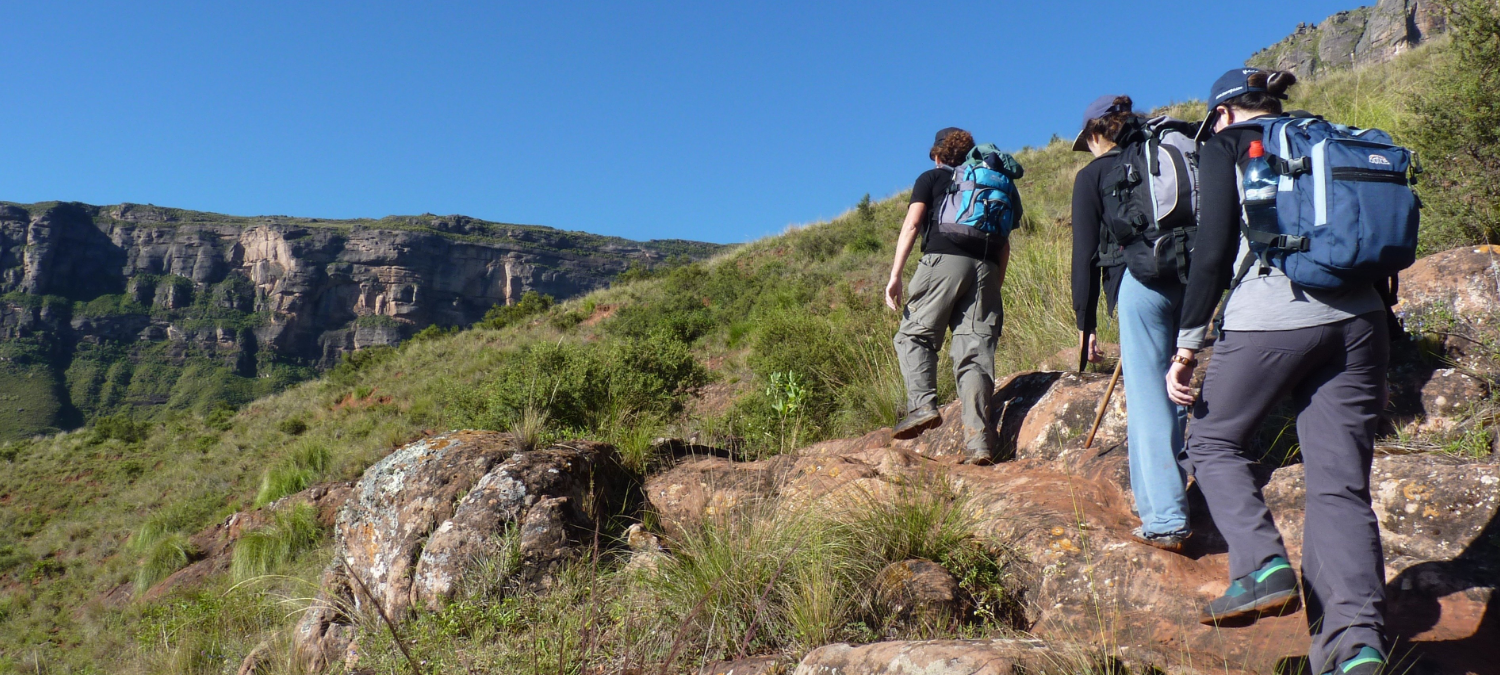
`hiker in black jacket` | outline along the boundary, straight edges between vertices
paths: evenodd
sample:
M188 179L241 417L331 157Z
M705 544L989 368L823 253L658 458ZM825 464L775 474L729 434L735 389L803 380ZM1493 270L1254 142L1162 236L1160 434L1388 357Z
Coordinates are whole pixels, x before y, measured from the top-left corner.
M1207 605L1202 622L1219 626L1244 625L1261 617L1296 611L1305 592L1311 636L1311 672L1318 674L1373 675L1384 665L1384 566L1377 520L1371 507L1370 476L1378 412L1384 407L1389 340L1383 302L1373 285L1322 291L1299 286L1274 267L1260 265L1233 290L1225 309L1224 323L1199 397L1190 388L1196 349L1179 349L1165 382L1170 396L1181 405L1194 405L1187 449L1214 521L1229 544L1231 585L1224 595ZM1239 262L1254 256L1242 234L1241 176L1253 144L1263 141L1260 126L1238 124L1258 117L1281 114L1285 92L1296 80L1292 74L1237 67L1213 83L1205 128L1218 132L1200 149L1200 229L1181 319L1185 328L1207 326ZM1301 566L1303 590L1253 474L1246 444L1273 405L1290 395L1297 411L1297 433L1306 474L1306 504Z
M1179 553L1190 535L1184 471L1180 463L1187 417L1185 408L1172 403L1160 385L1176 346L1201 346L1203 329L1178 334L1178 317L1185 288L1175 272L1155 279L1144 272L1139 277L1127 267L1122 247L1111 234L1120 217L1118 199L1112 200L1125 161L1142 153L1122 154L1121 146L1144 142L1141 132L1147 120L1133 111L1131 97L1106 95L1088 106L1073 151L1091 151L1096 158L1076 175L1072 201L1072 295L1081 348L1091 361L1101 361L1095 331L1097 305L1102 285L1112 308L1118 307L1122 366L1128 409L1128 441L1131 487L1141 524L1131 535L1140 543ZM1131 246L1151 248L1147 241L1137 238Z

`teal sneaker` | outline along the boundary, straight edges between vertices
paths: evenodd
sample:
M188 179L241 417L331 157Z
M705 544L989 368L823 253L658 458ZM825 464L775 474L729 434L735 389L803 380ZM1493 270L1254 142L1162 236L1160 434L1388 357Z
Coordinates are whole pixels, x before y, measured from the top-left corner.
M1376 675L1381 672L1385 665L1385 660L1378 650L1368 646L1363 646L1355 657L1342 663L1332 671L1332 675Z
M1285 558L1278 556L1273 558L1255 572L1235 580L1221 597L1208 604L1200 618L1201 623L1218 627L1235 627L1246 626L1265 616L1283 616L1297 611L1301 608L1300 590L1295 572Z

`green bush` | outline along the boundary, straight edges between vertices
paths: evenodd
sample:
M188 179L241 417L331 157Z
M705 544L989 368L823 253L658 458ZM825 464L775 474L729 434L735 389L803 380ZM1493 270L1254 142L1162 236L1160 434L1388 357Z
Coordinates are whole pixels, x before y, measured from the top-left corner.
M278 430L289 435L296 436L306 432L308 428L307 422L302 417L288 417L277 423Z
M149 308L134 302L122 293L117 295L103 295L86 302L77 303L72 311L75 316L100 318L133 314L144 314L149 313Z
M226 431L231 428L236 411L234 408L226 404L221 404L214 407L208 411L204 418L204 423L208 428L219 431Z
M412 344L440 338L458 333L461 329L457 326L449 327L440 326L435 323L424 328L413 335L403 343L403 345Z
M358 374L390 360L397 355L398 350L388 346L373 346L344 353L340 363L331 370L327 375L328 380L336 385L347 386L351 384L358 378Z
M1500 5L1491 0L1439 0L1453 37L1414 105L1413 118L1406 132L1425 166L1424 184L1423 247L1427 253L1465 244L1500 241L1500 199L1495 199L1495 186L1500 184L1500 81Z
M113 439L126 443L135 443L144 439L149 434L151 427L148 423L134 421L124 413L99 418L93 425L93 434L94 442L98 443Z
M512 429L529 409L543 415L549 428L596 432L612 424L646 415L673 416L679 413L688 395L707 382L707 371L694 359L688 347L681 342L659 335L641 339L619 339L586 344L556 343L533 343L510 354L506 366L497 369L498 377L482 387L451 390L448 394L458 425L501 430Z
M231 565L231 574L238 582L271 573L291 562L301 553L315 547L322 539L322 530L313 507L305 504L295 504L290 507L276 511L268 525L244 534L235 544Z
M493 329L499 329L516 324L530 317L546 311L552 307L554 303L552 296L540 294L534 291L526 291L518 301L510 305L494 305L475 326Z

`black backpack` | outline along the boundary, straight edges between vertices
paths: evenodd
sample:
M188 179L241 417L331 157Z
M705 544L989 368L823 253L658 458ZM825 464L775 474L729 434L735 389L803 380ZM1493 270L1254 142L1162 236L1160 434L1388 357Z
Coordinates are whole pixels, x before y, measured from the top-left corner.
M1109 267L1124 264L1138 281L1147 282L1174 278L1183 283L1187 283L1190 258L1195 242L1197 227L1197 124L1166 118L1129 123L1120 133L1118 151L1104 178L1103 213L1098 266Z

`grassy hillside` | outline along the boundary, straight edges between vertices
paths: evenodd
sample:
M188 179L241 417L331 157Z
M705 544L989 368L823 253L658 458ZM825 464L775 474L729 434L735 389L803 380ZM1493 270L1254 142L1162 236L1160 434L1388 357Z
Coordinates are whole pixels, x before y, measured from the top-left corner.
M840 217L745 245L710 261L633 274L629 282L554 306L536 297L458 333L429 332L394 349L365 350L326 376L252 403L235 414L182 415L166 423L137 424L127 419L0 448L0 672L225 672L265 639L284 652L285 631L330 554L325 533L308 534L304 516L289 512L261 554L240 569L275 572L275 576L225 575L163 598L110 607L101 594L126 583L144 589L186 562L185 537L239 509L269 502L318 481L350 479L393 448L431 431L468 427L510 430L541 438L588 437L616 442L632 470L644 475L658 466L649 441L663 434L741 442L749 455L776 454L824 438L857 434L895 421L903 396L890 343L897 317L879 299L906 199L900 195L863 203ZM597 629L619 650L637 644L660 659L679 605L661 588L644 604L606 559L598 569L576 570L550 597L466 602L405 627L433 669L473 667L518 672L580 672L592 656L575 641ZM1006 325L996 362L1001 373L1028 368L1077 341L1068 296L1068 205L1072 176L1088 158L1058 141L1021 151L1028 219L1016 236L1005 292ZM1388 64L1302 86L1293 103L1340 119L1401 129L1409 115L1400 92L1417 87L1439 56L1429 46ZM772 647L794 651L813 637L859 636L855 625L829 619L788 630ZM377 631L368 636L379 672L397 672L399 655ZM601 615L582 616L573 610L603 584L616 588ZM702 554L728 556L745 542L766 543L754 533L741 533ZM699 658L723 649L710 636L688 650ZM992 579L999 572L969 561L979 578ZM1186 103L1172 112L1187 116L1200 108ZM963 556L948 547L928 556Z

